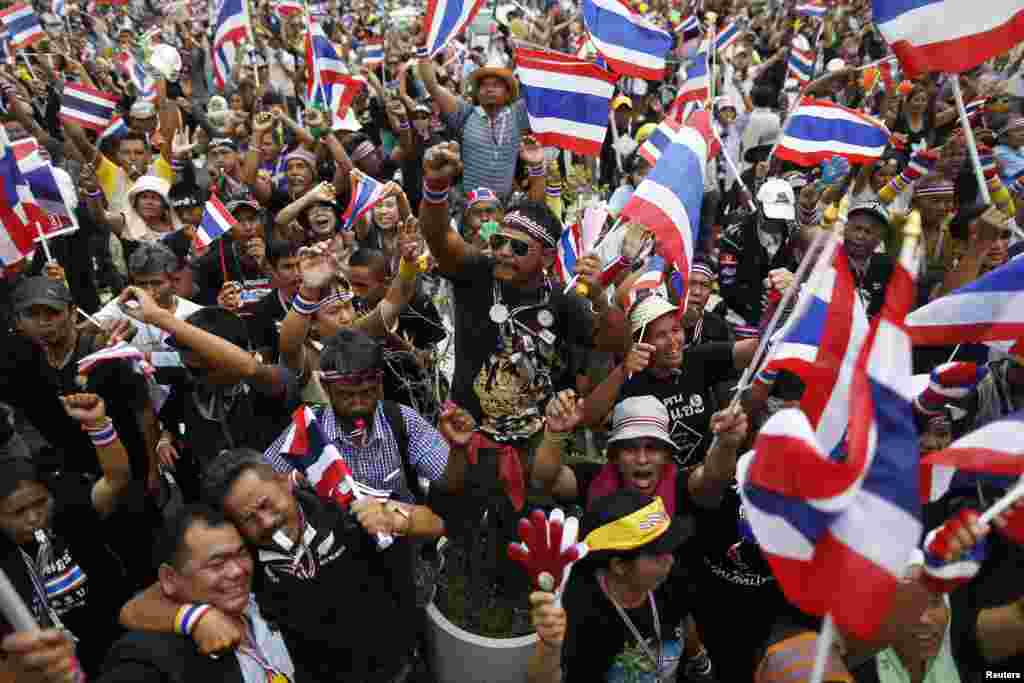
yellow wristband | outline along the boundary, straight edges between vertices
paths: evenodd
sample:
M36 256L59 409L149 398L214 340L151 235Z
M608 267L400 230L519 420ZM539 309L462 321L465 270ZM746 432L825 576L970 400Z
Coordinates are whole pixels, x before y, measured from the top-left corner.
M418 264L414 262L411 263L402 258L399 265L399 277L406 281L411 281L415 280L419 272Z

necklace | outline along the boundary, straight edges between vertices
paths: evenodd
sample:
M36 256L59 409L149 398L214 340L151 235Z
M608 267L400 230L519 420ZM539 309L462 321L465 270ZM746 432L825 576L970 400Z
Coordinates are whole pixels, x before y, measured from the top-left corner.
M602 572L598 577L599 585L637 642L638 646L642 649L655 668L654 675L657 683L661 683L664 654L663 642L661 634L661 628L658 610L652 592L647 591L647 597L652 613L657 653L647 644L647 640L640 634L639 630L620 604L614 597L608 587L606 575Z

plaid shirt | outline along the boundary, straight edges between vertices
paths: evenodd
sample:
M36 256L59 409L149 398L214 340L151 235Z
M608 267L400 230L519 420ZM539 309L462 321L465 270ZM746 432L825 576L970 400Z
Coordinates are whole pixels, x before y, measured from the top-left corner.
M368 443L362 447L356 446L338 427L333 410L329 406L318 412L317 420L325 437L336 446L357 481L373 488L392 491L392 498L411 503L415 500L405 476L397 441L379 402L375 412L373 428ZM408 435L408 457L415 472L433 484L441 479L446 471L449 454L449 445L439 432L414 410L401 404L400 409L405 422ZM265 452L264 456L276 471L289 473L295 469L290 460L279 453L290 430L290 426Z

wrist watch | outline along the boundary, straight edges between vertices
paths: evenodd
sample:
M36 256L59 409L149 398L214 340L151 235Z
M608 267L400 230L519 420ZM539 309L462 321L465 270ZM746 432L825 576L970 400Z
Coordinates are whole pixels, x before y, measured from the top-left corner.
M404 527L405 528L400 530L396 527L393 531L393 535L398 536L403 536L407 534L410 529L412 524L410 511L405 508L401 503L393 502L387 505L388 511L398 515L406 520Z

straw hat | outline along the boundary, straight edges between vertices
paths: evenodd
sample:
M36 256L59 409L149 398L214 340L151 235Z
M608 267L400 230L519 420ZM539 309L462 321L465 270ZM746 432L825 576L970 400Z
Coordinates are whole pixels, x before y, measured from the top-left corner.
M474 92L477 90L479 82L482 78L493 77L500 78L505 81L510 93L509 100L511 102L517 99L519 94L519 84L513 73L510 69L496 65L488 65L474 70L469 78L471 87Z
M635 304L629 314L629 318L631 334L634 335L651 323L665 315L679 312L679 308L660 296L652 295Z

